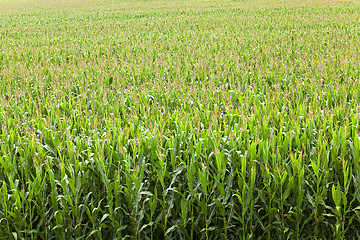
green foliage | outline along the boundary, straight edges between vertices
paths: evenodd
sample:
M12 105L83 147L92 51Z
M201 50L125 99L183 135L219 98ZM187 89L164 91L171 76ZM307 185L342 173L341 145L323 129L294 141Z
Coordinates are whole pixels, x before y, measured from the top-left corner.
M360 239L360 99L359 68L360 37L358 20L360 9L357 3L330 1L187 1L183 2L163 1L132 2L128 1L85 1L4 3L0 0L0 239Z

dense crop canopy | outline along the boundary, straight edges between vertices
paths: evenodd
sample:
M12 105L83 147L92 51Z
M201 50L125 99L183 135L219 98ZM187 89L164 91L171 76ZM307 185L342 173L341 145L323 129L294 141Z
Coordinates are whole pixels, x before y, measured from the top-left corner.
M38 1L0 0L0 239L327 239L360 239L360 63L359 2L330 0L286 1L255 0L233 1L87 1Z

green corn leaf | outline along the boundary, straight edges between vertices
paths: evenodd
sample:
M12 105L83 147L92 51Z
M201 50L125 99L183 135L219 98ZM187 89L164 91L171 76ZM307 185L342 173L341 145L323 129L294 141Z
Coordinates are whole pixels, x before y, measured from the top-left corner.
M342 199L341 191L339 189L339 185L336 189L334 184L332 187L332 196L336 206L340 206L341 204L341 197Z

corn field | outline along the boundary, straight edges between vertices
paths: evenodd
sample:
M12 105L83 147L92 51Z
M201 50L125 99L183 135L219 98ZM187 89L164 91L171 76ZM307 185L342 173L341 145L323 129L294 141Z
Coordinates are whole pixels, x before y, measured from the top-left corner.
M360 239L360 2L331 0L232 0L162 0L156 1L80 0L0 0L0 239L268 239Z

